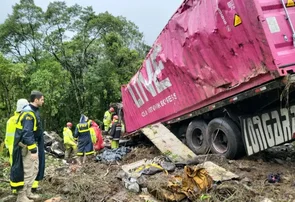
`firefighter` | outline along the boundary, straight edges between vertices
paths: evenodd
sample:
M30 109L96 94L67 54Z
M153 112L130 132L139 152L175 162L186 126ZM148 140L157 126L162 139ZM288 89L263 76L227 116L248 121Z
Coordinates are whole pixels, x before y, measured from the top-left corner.
M77 155L81 158L83 165L86 161L87 156L92 155L94 155L93 145L91 135L91 120L89 120L87 119L89 118L84 115L82 115L78 124L77 125L74 135L75 138L78 138L78 150Z
M111 108L105 112L103 121L104 125L104 134L106 135L108 132L111 126L112 119L112 115L113 115L115 111L113 107L109 107Z
M111 139L111 149L117 149L119 146L119 142L121 135L122 129L121 125L121 121L118 120L118 116L116 115L114 115L110 133Z
M32 193L32 186L34 183L34 179L37 183L44 178L45 161L44 142L43 131L39 111L39 107L43 107L42 106L44 102L44 97L42 93L38 91L32 91L30 98L30 104L23 109L16 123L16 128L14 141L13 146L13 154L11 171L10 176L10 184L12 188L18 190L17 202L29 202L34 201L32 199L37 199L41 196Z
M63 130L63 138L66 151L65 152L65 159L68 163L71 157L75 157L77 152L77 145L73 136L72 130L71 129L73 124L70 122L69 121L66 125Z
M16 129L16 122L19 116L21 111L25 106L29 104L29 102L25 99L19 99L17 102L17 107L15 113L14 111L14 116L13 116L7 121L6 130L5 141L5 145L9 152L9 157L10 165L12 165L12 153L14 138L15 133Z

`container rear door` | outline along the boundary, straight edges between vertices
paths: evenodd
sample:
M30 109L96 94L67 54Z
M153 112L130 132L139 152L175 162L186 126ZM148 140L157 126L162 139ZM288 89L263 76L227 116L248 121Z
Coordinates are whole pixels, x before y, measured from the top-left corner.
M277 65L278 71L280 75L285 75L288 73L295 73L295 33L294 29L295 25L295 0L258 0L261 8L263 17L261 19L266 35L267 39L272 51L272 53L275 59L275 64ZM283 2L285 5L284 7Z

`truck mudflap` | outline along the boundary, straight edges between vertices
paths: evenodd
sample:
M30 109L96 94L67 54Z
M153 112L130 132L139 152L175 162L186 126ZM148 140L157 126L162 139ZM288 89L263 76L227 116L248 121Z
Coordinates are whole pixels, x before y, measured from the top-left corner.
M248 155L251 155L280 144L288 142L295 138L295 105L294 103L287 108L279 108L267 111L263 113L258 114L251 116L240 117L243 139L246 151Z

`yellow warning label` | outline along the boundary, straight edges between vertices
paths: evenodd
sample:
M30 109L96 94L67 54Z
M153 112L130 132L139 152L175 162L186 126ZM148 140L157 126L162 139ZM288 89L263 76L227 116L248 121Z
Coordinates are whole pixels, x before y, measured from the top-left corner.
M295 6L295 2L292 0L287 0L287 2L286 6L289 7Z
M234 25L235 27L241 24L242 24L242 20L240 16L237 14L235 14L234 19Z

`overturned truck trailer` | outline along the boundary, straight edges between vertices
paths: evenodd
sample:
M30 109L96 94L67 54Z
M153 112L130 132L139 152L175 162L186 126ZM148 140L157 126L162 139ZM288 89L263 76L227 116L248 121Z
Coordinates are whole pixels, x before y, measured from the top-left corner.
M122 87L123 108L127 132L132 132L153 123L162 122L176 135L180 138L184 138L188 146L197 154L203 154L209 151L222 154L228 158L236 158L245 152L250 155L266 149L292 140L295 130L295 100L293 87L295 67L295 4L293 0L217 0L213 1L203 0L185 0L169 21L156 40L138 72L133 77L128 84Z

